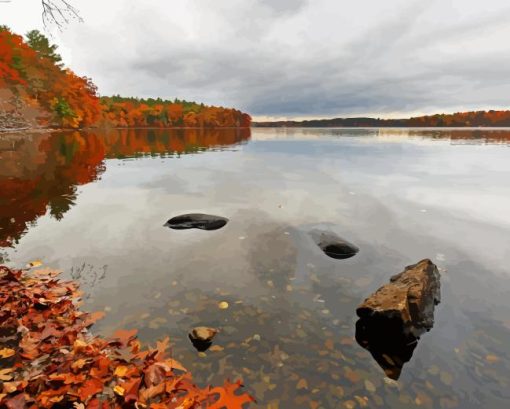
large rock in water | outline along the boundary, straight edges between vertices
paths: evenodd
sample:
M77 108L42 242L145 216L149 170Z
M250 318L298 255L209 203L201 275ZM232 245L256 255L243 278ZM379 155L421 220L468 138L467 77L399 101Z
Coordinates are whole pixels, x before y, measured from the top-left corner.
M177 230L188 229L195 228L205 230L216 230L224 227L227 223L229 219L219 216L210 215L197 213L193 214L187 214L174 217L170 219L163 225Z
M352 257L359 252L359 248L353 244L340 237L333 232L325 230L314 229L309 233L314 241L323 252L331 258L340 259L344 259Z
M399 378L404 363L410 360L420 335L431 329L434 323L434 308L440 301L440 277L437 267L428 258L413 265L409 266L401 273L391 277L390 282L380 288L360 305L356 311L360 318L356 324L356 340L364 348L368 350L383 369L388 377L395 379Z

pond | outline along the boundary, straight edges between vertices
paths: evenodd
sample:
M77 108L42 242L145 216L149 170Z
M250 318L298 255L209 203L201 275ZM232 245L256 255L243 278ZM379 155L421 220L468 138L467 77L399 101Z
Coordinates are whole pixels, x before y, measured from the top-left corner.
M258 407L271 408L507 408L510 404L510 165L510 130L402 129L256 129L246 130L121 130L0 136L0 256L7 265L19 268L36 259L81 282L87 310L106 310L107 316L92 329L106 336L119 328L138 328L141 340L151 344L165 336L171 336L173 357L193 372L197 384L204 385L242 378L247 390L257 398ZM431 258L441 272L441 302L435 309L435 326L422 337L397 382L388 378L372 356L355 342L356 307L395 274L424 258ZM351 258L333 259L324 254L309 235L314 228L332 231L360 249ZM229 218L226 226L216 230L173 230L163 225L171 218L185 213L205 213ZM211 349L199 354L188 339L188 332L199 324L220 329Z

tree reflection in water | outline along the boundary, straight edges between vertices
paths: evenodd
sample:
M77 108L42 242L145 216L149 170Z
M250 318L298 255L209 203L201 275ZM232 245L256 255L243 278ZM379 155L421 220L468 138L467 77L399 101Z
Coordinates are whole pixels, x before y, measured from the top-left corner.
M97 180L105 170L105 159L134 158L146 156L171 157L214 149L222 150L230 146L247 141L250 137L250 129L174 129L170 130L132 129L86 132L66 132L26 135L5 135L0 138L0 247L7 247L17 243L30 226L39 217L48 213L59 221L74 204L77 196L77 187Z

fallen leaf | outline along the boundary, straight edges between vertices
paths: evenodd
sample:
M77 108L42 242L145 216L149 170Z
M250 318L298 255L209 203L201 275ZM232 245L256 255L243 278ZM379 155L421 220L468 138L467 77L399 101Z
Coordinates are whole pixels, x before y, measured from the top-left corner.
M15 396L11 398L4 402L6 408L9 409L24 409L26 406L25 394L24 393L20 393Z
M4 382L3 385L3 392L10 394L18 390L18 386L21 384L18 382Z
M103 390L103 384L100 380L92 378L92 379L87 380L79 390L78 393L79 396L81 401L85 401L91 397L99 393Z
M232 409L243 409L243 405L246 403L255 402L255 398L246 393L239 395L234 394L242 385L240 381L233 383L226 381L223 387L216 387L211 389L211 395L219 395L217 400L208 407L208 409L221 409L225 408Z
M165 388L166 386L164 382L154 386L149 387L140 391L139 395L140 399L141 402L144 403L151 399L160 395L165 392Z
M9 381L12 379L13 375L10 374L15 371L15 368L7 368L5 369L0 369L0 381Z
M138 331L135 329L131 330L118 330L114 332L113 338L115 338L119 340L124 346L129 346L130 342L134 340Z
M87 360L83 359L77 359L71 366L71 368L77 370L81 369L87 364Z
M87 347L88 345L87 343L82 340L78 339L76 339L73 345L73 349L77 352Z
M113 389L114 393L120 396L124 396L125 392L125 389L119 385L116 385Z
M486 354L486 360L490 363L495 363L499 361L500 360L498 356L492 354L488 354L487 356Z
M41 260L35 260L31 262L30 261L27 265L27 268L32 268L41 266L43 264Z
M129 368L126 366L121 365L115 368L114 375L118 377L124 377L128 371Z
M4 349L0 349L0 357L3 358L7 358L12 356L16 353L14 349L6 348L2 348Z
M302 378L297 382L296 387L297 390L308 389L308 384L306 379Z
M187 369L179 362L173 359L168 359L163 362L166 364L172 369L176 369L185 372L187 372Z

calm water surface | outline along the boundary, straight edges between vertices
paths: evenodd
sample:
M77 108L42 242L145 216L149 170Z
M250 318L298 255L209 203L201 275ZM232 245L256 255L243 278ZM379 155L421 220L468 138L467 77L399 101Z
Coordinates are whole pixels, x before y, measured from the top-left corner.
M8 265L19 267L36 258L82 282L88 310L107 310L107 317L95 327L96 333L109 334L118 328L139 328L142 340L149 343L169 334L173 342L173 355L192 371L197 382L203 385L241 377L262 408L509 408L510 396L510 130L253 129L242 131L126 131L0 136L0 255ZM388 380L371 355L354 341L356 306L394 274L423 258L430 258L441 268L442 302L436 309L434 329L422 336L410 362L406 364L398 382ZM357 257L337 261L324 255L306 233L316 227L330 229L361 248ZM231 221L219 231L173 231L162 226L170 217L187 212L204 212L228 217ZM199 356L187 338L187 332L196 325L214 326L221 330L214 343L222 347ZM229 309L218 309L219 301L228 301Z

